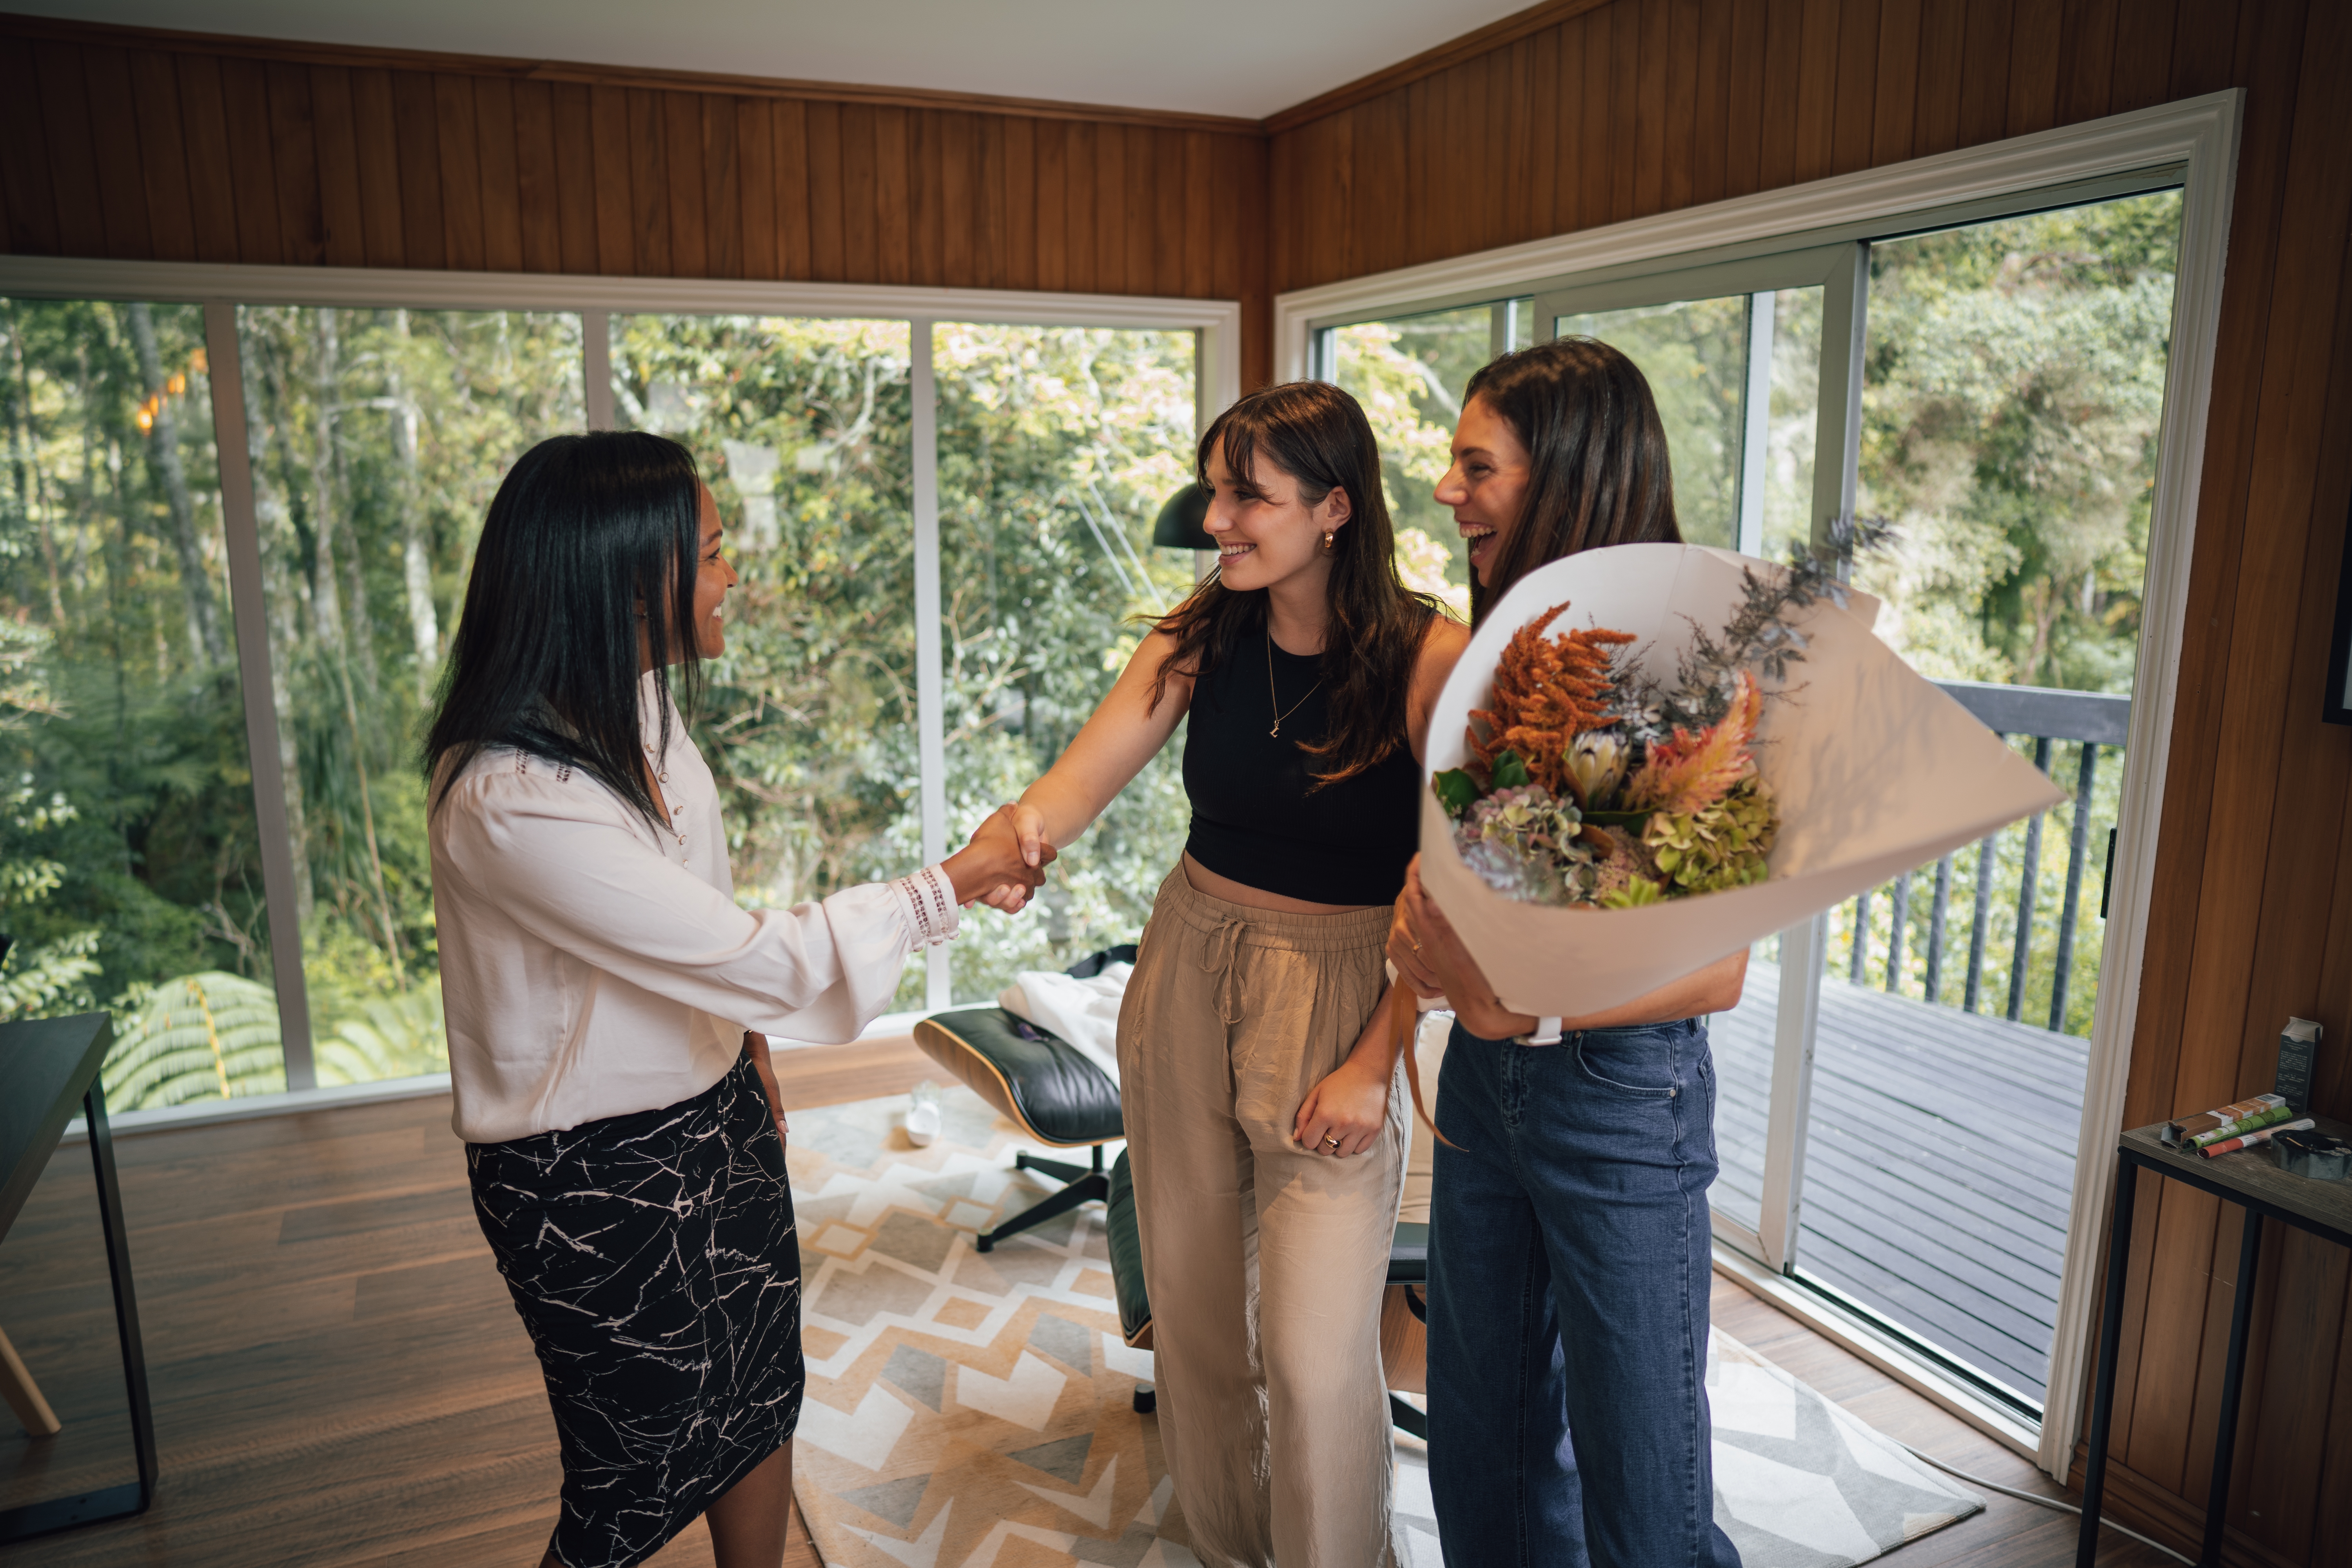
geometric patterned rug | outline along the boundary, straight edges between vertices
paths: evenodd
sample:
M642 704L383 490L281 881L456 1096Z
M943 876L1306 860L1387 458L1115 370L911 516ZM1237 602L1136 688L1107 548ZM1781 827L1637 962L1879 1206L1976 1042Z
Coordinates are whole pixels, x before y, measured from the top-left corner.
M1099 1208L1091 1205L978 1255L971 1235L1037 1200L1049 1185L1010 1166L1014 1150L1032 1145L965 1089L943 1090L941 1134L929 1148L915 1148L903 1132L903 1096L793 1112L787 1151L802 1251L807 1390L795 1447L794 1491L823 1559L838 1568L1197 1568L1150 1418L1133 1413L1133 1390L1152 1378L1150 1353L1127 1349L1120 1335ZM1984 1505L1831 1402L1719 1333L1711 1347L1708 1380L1716 1420L1717 1518L1739 1547L1747 1568L1825 1568L1863 1562ZM1408 1568L1441 1568L1423 1444L1396 1433L1396 1555Z

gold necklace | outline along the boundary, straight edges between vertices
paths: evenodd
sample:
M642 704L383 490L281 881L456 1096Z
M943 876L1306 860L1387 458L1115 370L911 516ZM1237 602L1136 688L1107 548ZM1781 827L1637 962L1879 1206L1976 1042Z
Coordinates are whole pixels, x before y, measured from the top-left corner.
M1267 662L1270 704L1276 714L1274 724L1269 732L1270 736L1278 738L1281 722L1292 714L1319 689L1323 680L1320 676L1305 694L1286 710L1281 710L1275 684L1271 654L1272 648L1270 624L1266 635Z

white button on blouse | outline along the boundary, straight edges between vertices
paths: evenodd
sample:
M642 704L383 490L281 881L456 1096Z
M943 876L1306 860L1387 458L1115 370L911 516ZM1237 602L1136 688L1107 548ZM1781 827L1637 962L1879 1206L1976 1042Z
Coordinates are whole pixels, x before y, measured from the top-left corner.
M914 948L953 936L959 920L950 886L936 868L889 883L862 885L786 910L736 906L715 780L674 713L668 749L661 752L648 676L645 744L672 816L664 835L587 773L507 749L477 756L430 818L434 898L457 1134L470 1142L495 1142L676 1103L707 1090L737 1062L746 1029L801 1040L849 1041L887 1007Z

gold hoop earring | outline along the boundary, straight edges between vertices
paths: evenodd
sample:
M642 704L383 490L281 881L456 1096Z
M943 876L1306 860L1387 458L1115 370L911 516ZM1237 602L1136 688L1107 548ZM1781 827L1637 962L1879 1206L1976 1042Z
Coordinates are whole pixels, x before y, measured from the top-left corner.
M1322 535L1322 552L1328 554L1334 552L1334 543L1335 532L1331 530L1325 530Z

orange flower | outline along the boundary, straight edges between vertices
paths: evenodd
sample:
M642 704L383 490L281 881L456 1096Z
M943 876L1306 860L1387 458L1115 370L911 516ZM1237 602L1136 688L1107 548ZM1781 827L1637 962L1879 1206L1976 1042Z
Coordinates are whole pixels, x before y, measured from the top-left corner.
M1489 769L1500 751L1514 750L1528 766L1530 781L1556 795L1584 801L1567 760L1578 734L1615 721L1607 707L1614 694L1612 648L1637 640L1632 634L1596 628L1547 638L1542 629L1570 605L1562 602L1532 619L1511 637L1497 663L1489 710L1474 710L1471 717L1486 721L1490 738L1481 741L1474 725L1468 738L1473 752Z
M1718 802L1745 775L1749 765L1748 747L1761 711L1761 694L1752 677L1744 670L1738 674L1739 689L1723 720L1695 735L1677 726L1671 740L1653 743L1646 762L1627 785L1627 799L1633 809L1653 810L1678 816L1698 812Z

